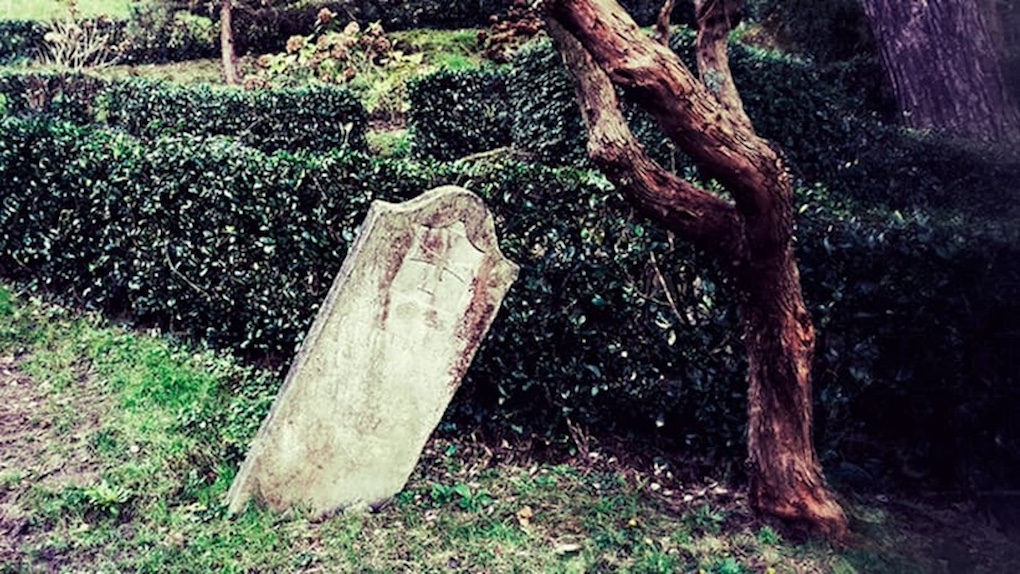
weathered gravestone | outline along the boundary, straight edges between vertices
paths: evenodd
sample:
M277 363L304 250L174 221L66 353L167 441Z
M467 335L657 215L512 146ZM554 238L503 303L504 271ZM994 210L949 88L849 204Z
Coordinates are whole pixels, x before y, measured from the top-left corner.
M498 250L492 218L479 198L465 189L449 186L432 190L402 204L374 202L361 229L228 494L229 511L238 513L252 497L277 510L300 505L318 516L338 508L379 502L402 490L427 440L447 407L519 269Z

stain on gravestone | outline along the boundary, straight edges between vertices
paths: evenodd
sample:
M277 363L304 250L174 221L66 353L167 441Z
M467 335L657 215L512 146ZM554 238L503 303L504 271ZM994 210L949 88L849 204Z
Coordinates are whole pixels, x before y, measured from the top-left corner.
M317 516L347 506L378 503L402 490L427 440L444 412L519 269L498 250L492 218L479 197L461 187L436 188L400 205L374 201L358 237L347 256L227 497L230 512L240 512L251 497L277 510L301 505Z

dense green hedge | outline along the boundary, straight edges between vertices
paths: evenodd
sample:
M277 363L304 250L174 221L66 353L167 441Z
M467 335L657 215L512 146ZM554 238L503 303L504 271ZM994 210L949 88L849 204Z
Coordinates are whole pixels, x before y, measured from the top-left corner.
M225 138L163 137L143 145L127 135L48 120L8 118L0 121L0 273L89 305L258 356L290 356L323 297L372 198L403 199L438 184L460 183L482 194L496 214L504 250L523 270L470 373L455 410L462 416L534 428L570 420L679 440L700 451L740 451L745 414L742 356L732 299L710 266L635 215L602 178L590 172L513 163L479 166L376 159L352 153L268 155ZM816 371L819 431L825 455L893 475L902 465L949 484L1020 484L1020 430L1009 410L1017 401L1018 361L1012 354L1018 343L1020 258L1015 238L935 221L923 213L877 211L842 206L820 186L802 192L798 233L802 276L820 334ZM670 285L677 309L667 304L659 273Z
M323 86L289 89L248 91L232 88L216 88L208 86L181 86L147 80L104 80L81 74L36 74L12 73L0 75L0 94L6 95L8 112L19 115L46 114L78 123L100 123L119 128L139 137L149 139L172 134L210 135L229 135L248 145L267 151L286 150L323 150L345 147L362 150L366 148L367 114L357 97L345 89Z
M781 145L790 157L794 168L809 181L823 179L820 174L835 171L857 142L852 139L860 130L861 116L868 114L858 99L834 86L811 65L734 42L731 48L731 66L747 110L760 134ZM583 162L586 134L570 81L560 58L547 40L528 45L515 58L508 82L513 105L513 138L516 146L535 154L538 160L556 165ZM669 146L651 120L634 112L636 119L631 122L636 133L660 162L673 163ZM694 33L687 30L674 34L670 45L694 70Z
M43 37L46 31L45 27L38 22L30 21L18 21L0 20L0 65L8 65L19 61L32 59L43 43Z
M408 101L410 108L408 120L413 140L413 148L416 155L444 160L453 160L467 155L510 145L510 111L507 105L507 95L503 72L495 70L469 70L461 71L441 70L412 81L408 88Z
M295 150L324 150L343 147L365 149L366 113L358 98L346 89L314 85L302 88L248 91L231 88L217 88L205 85L187 86L134 81L113 83L97 102L106 122L143 138L155 138L168 133L185 133L195 135L233 135L248 145L268 151L280 149Z

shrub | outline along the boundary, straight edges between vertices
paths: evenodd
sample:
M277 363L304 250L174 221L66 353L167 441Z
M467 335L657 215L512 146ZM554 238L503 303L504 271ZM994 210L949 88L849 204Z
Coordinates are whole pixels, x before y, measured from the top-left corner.
M561 58L547 39L527 44L515 57L506 82L512 109L511 135L514 146L537 161L553 166L576 165L588 165L586 148L587 133L575 99L573 85L565 69ZM679 171L689 167L689 162L661 133L652 117L634 104L621 92L625 115L635 135L654 159Z
M119 33L115 36L122 61L136 64L173 62L215 57L219 56L219 24L211 18L190 12L163 0L150 0L132 5L130 18L119 25Z
M347 90L322 86L253 91L205 86L177 86L167 83L136 79L110 81L83 74L14 73L0 75L0 93L7 95L9 112L13 114L43 114L83 124L97 122L123 129L138 137L149 139L172 134L217 135L233 136L243 143L265 150L323 150L342 147L366 149L367 114L357 98Z
M514 58L507 82L512 112L512 139L515 147L529 153L537 161L550 165L580 165L587 161L586 145L587 137L584 124L573 95L573 86L563 66L562 60L549 41L531 42L521 49Z
M8 21L0 20L0 65L8 65L22 61L33 59L43 46L43 38L46 32L46 27L40 23L33 21Z
M358 99L347 90L322 86L251 91L207 86L180 86L136 80L114 83L103 95L99 105L105 109L105 121L139 137L150 139L169 134L228 135L236 137L243 143L266 151L287 150L322 150L345 147L365 149L366 114Z
M410 105L409 124L412 133L414 153L420 156L451 161L467 155L510 145L510 113L506 105L507 97L504 72L495 70L441 70L434 73L420 77L411 82L407 93Z
M82 124L93 121L96 98L109 87L109 81L79 72L69 73L17 73L0 73L0 93L6 97L8 113L15 115L43 115Z
M867 102L880 106L881 96L868 85L860 84L853 91L843 87L855 77L860 82L859 70L868 68L869 62L851 62L828 68L818 68L807 62L735 42L730 47L730 64L747 112L759 134L780 145L792 171L804 182L822 182L832 191L855 193L872 184L859 178L856 174L876 168L859 167L864 160L886 163L883 157L890 147L904 146L900 132L883 127ZM585 150L587 135L575 99L572 85L560 58L547 40L524 47L516 56L507 83L513 110L512 137L515 146L530 153L538 161L552 165L584 165L587 160ZM654 120L621 93L632 129L655 160L679 173L689 173L693 169L689 160L662 135ZM693 31L681 30L672 35L670 47L680 55L690 69L695 69Z

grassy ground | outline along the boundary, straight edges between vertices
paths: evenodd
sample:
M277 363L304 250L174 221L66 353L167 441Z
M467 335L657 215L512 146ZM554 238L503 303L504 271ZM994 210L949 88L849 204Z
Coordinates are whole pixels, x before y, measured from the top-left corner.
M0 20L48 20L66 15L67 11L67 0L0 0ZM117 18L126 18L130 13L131 0L78 0L79 8L83 16L107 15Z
M848 548L836 549L818 542L795 543L750 515L742 492L708 480L680 479L681 461L620 460L592 445L586 457L538 458L523 445L495 444L452 433L432 439L406 489L378 512L341 514L316 522L297 511L282 515L251 508L237 518L227 517L221 502L249 440L268 407L279 378L215 353L110 326L96 316L78 315L0 285L0 572L67 571L278 572L352 571L367 572L704 572L708 573L1003 572L1020 568L1016 545L959 509L929 507L915 502L859 497L851 506L857 538Z

